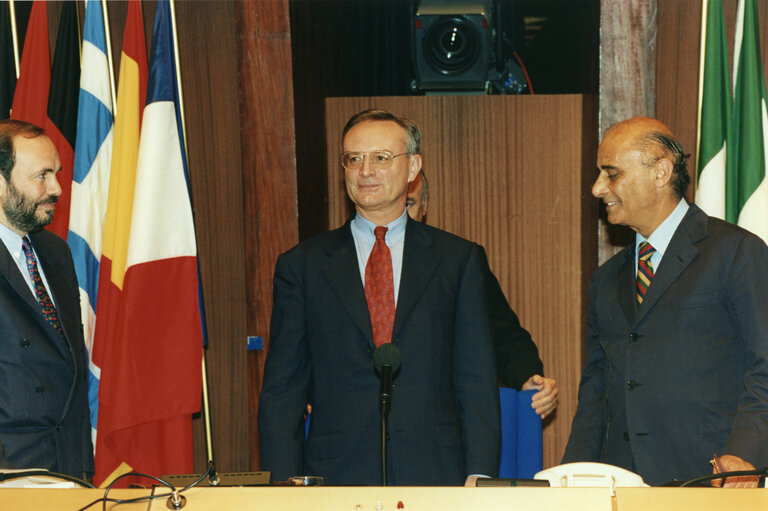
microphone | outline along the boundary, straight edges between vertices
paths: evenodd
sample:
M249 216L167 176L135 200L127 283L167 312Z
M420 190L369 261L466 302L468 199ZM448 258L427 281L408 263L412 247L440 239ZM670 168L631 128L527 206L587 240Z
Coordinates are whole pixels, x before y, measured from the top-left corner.
M394 374L399 370L401 363L401 357L399 349L391 343L384 343L374 353L374 368L379 377L380 381L379 403L381 411L385 414L388 412L392 396Z

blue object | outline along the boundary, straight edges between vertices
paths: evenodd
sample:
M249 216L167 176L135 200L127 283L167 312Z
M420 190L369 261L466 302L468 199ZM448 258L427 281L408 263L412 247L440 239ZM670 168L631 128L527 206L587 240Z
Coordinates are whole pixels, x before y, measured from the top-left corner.
M502 441L499 474L499 478L509 478L530 479L538 472L542 470L543 460L542 428L541 419L530 405L535 390L519 391L509 388L500 387L499 392L500 396Z
M263 351L263 336L247 336L247 351Z

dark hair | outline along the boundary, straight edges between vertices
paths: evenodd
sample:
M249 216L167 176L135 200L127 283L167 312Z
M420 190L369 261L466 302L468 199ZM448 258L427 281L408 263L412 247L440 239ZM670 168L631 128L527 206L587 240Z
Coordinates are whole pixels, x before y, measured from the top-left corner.
M358 124L369 121L390 121L394 122L403 128L406 134L406 149L409 154L420 154L420 149L421 135L418 125L407 119L398 117L388 111L380 109L369 109L358 113L351 117L345 126L342 133L342 142L348 131Z
M642 162L647 166L650 166L663 157L669 158L673 164L673 172L671 180L673 191L681 198L684 196L690 183L690 175L688 174L686 161L691 155L685 153L681 145L677 140L670 136L660 132L651 132L645 138L646 144L661 151L661 155L646 159Z
M15 152L13 140L16 136L23 136L26 138L34 138L46 134L43 129L33 124L27 122L14 119L6 119L0 121L0 173L9 183L11 178L11 173L15 165Z

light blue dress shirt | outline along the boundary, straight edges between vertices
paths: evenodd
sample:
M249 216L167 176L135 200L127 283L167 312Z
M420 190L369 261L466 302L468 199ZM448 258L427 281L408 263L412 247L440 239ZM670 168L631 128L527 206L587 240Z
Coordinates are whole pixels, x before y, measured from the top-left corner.
M674 210L647 239L640 234L636 232L635 247L635 275L637 272L637 264L639 249L639 244L643 241L649 242L656 251L652 256L650 260L655 273L658 269L664 254L675 232L685 215L689 207L688 203L683 197Z
M36 300L35 286L27 268L26 257L22 249L22 237L0 222L0 239L8 250L28 285ZM50 297L55 306L53 295L50 290L47 280L38 256L33 246L31 246L33 252L38 263L38 270Z
M407 219L405 208L400 217L385 226L388 230L385 237L385 241L391 253L393 272L393 280L395 297L395 304L397 304L403 257L404 238ZM374 229L378 226L357 214L351 222L351 229L354 240L362 283L365 284L365 270L368 259L375 243Z

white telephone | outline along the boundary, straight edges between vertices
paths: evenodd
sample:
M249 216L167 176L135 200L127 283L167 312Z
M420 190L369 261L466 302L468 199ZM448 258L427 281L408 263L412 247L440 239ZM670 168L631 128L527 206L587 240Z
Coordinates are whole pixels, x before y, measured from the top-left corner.
M602 463L586 462L578 462L560 465L543 470L534 475L534 479L541 479L548 480L551 487L610 487L611 495L615 495L615 487L648 487L639 475L619 467Z

